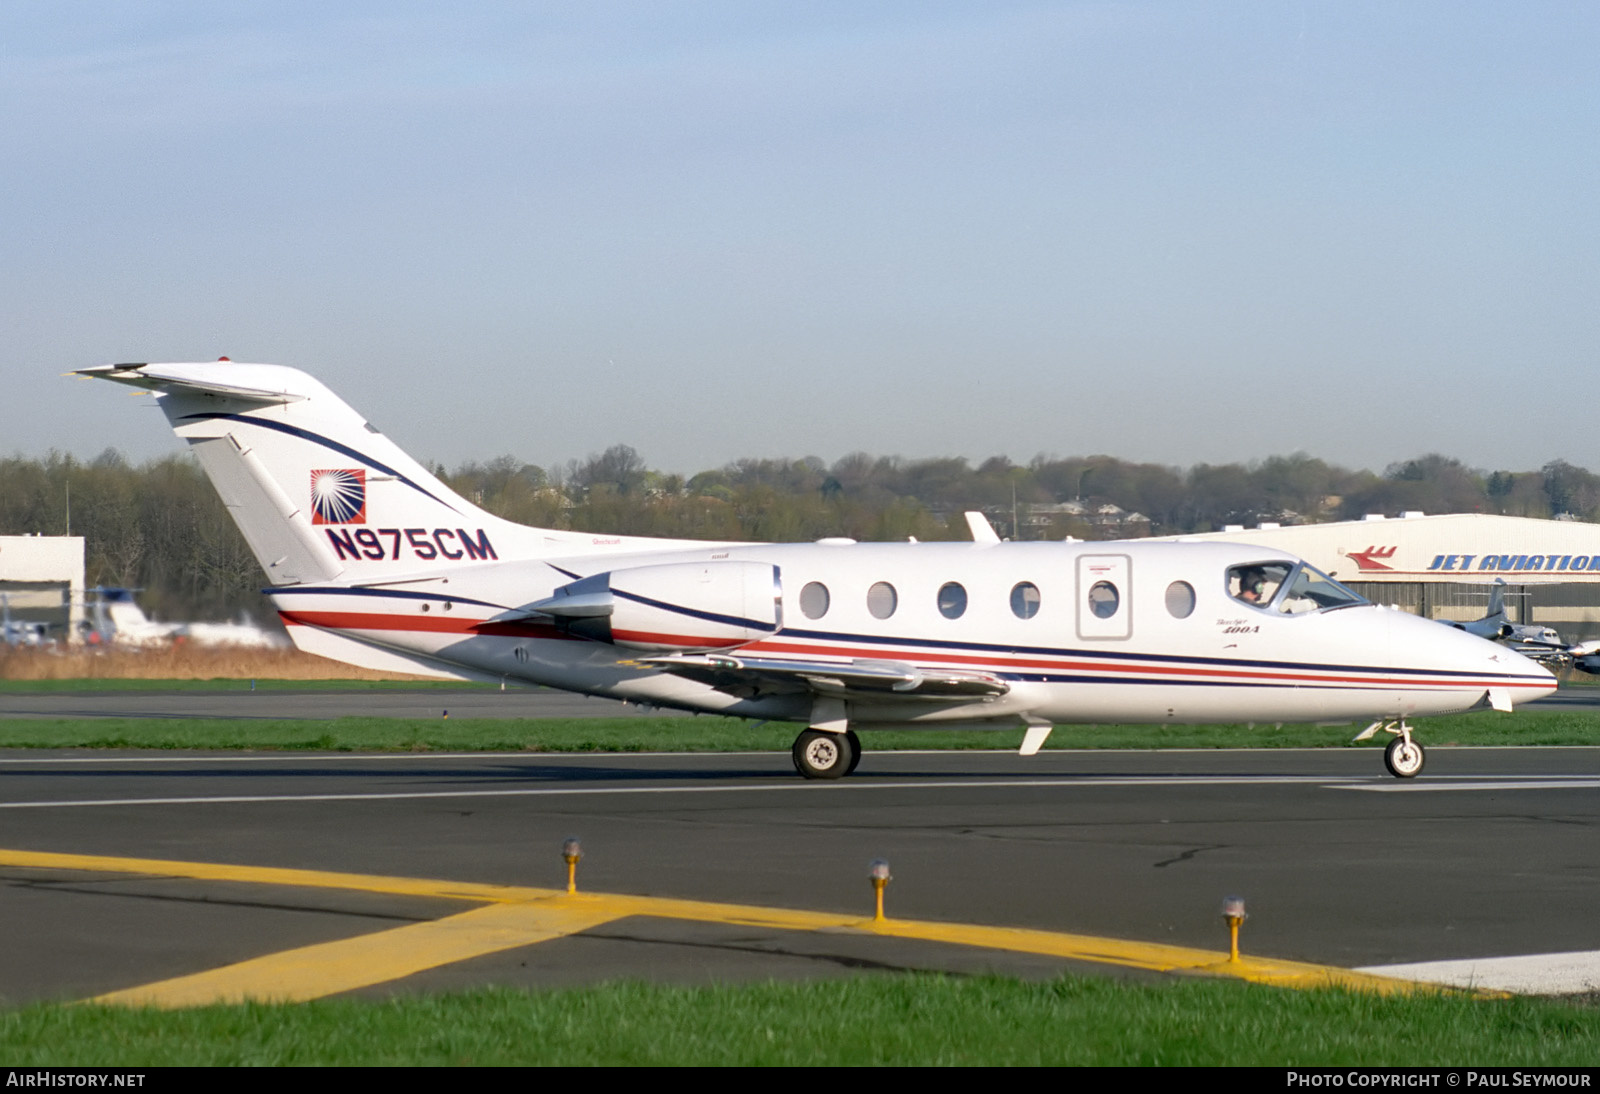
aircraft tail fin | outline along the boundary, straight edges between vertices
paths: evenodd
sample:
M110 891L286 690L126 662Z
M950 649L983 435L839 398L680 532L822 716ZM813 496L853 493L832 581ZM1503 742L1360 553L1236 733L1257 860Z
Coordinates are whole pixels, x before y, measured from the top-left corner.
M1504 600L1506 585L1503 579L1497 579L1492 586L1485 619L1492 619L1498 616L1506 616Z
M494 517L459 496L313 377L289 367L224 362L100 366L78 373L154 391L175 432L191 446L273 585L371 580L467 562L555 553L573 534L528 528Z
M132 590L124 588L103 588L98 591L112 626L119 629L133 629L149 624L149 619L134 598Z

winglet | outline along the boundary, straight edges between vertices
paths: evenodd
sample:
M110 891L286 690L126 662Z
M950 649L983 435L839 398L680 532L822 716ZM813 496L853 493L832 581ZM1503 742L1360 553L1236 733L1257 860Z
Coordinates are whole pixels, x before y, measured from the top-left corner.
M1000 538L985 516L979 511L966 511L964 515L975 543L987 544L1000 542Z

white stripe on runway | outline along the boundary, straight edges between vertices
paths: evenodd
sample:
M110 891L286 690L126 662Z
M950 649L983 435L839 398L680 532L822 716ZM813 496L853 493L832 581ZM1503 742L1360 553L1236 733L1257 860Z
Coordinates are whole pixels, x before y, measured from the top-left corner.
M1600 778L1590 777L1538 776L1492 780L1476 779L1444 781L1404 782L1398 780L1372 784L1345 783L1336 785L1330 784L1331 788L1377 792L1481 791L1590 789L1600 788Z
M412 791L381 793L249 795L0 802L0 809L111 807L119 806L434 799L642 794L691 794L753 792L830 792L910 789L979 789L1006 788L1092 789L1097 787L1283 785L1329 786L1327 777L1176 777L1150 778L1082 778L978 780L927 780L892 782L858 780L830 783L790 780L730 785L571 787L564 786L487 790Z
M1518 994L1564 995L1600 991L1600 951L1574 952L1456 960L1368 967L1356 971L1454 987L1505 991Z

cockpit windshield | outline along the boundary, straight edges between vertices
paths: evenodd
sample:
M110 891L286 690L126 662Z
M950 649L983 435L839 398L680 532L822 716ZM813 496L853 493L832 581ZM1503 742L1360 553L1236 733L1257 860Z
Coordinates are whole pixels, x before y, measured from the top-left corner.
M1328 610L1367 604L1366 600L1308 564L1301 563L1290 581L1279 607L1280 611L1291 613Z
M1228 589L1231 596L1242 603L1265 610L1273 606L1277 612L1295 614L1361 605L1368 602L1308 564L1272 561L1235 566L1228 569Z

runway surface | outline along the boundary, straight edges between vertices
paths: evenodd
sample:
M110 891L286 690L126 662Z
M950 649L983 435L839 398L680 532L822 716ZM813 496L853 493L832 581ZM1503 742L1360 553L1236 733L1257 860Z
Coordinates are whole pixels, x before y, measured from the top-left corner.
M12 944L0 951L3 1000L78 999L238 965L305 947L331 961L347 940L364 945L359 970L382 965L372 947L395 950L396 977L342 990L369 996L493 983L541 987L627 978L696 982L839 975L908 968L1044 976L1066 969L1134 972L1068 958L835 927L788 929L758 915L680 918L597 896L590 916L528 924L515 909L462 914L479 886L563 886L562 839L581 836L580 890L853 916L870 916L869 860L890 862L889 917L1080 934L1213 950L1227 947L1219 905L1231 893L1248 900L1244 952L1348 968L1600 949L1600 870L1593 847L1600 814L1600 749L1430 749L1427 773L1409 783L1384 776L1376 749L1225 752L869 753L850 780L804 783L782 754L689 755L0 753L0 864ZM185 869L112 863L124 857L369 875L343 886L304 875L261 873L207 879ZM42 866L17 851L106 856L95 868ZM403 971L425 944L449 952L434 968Z

